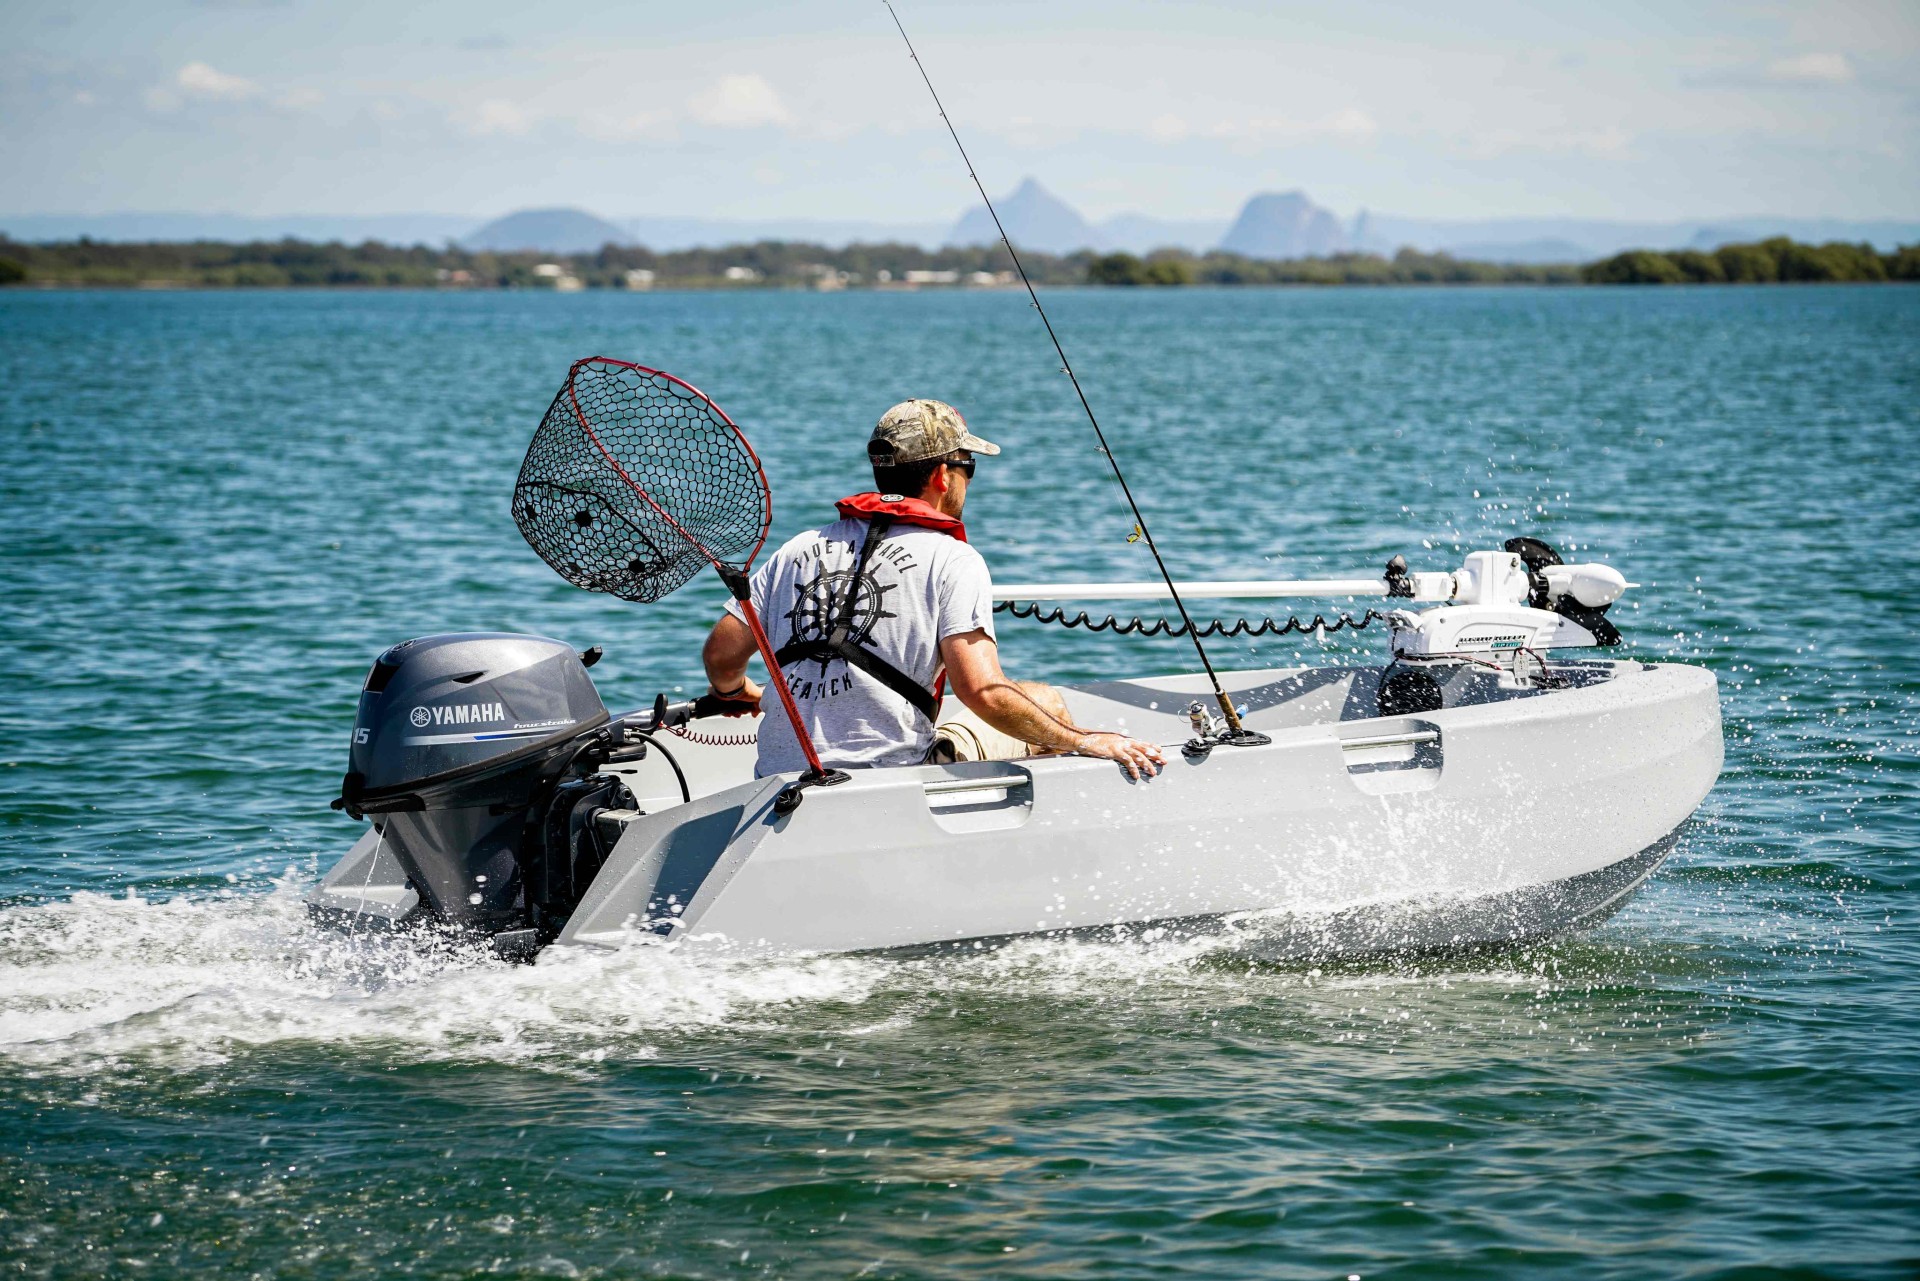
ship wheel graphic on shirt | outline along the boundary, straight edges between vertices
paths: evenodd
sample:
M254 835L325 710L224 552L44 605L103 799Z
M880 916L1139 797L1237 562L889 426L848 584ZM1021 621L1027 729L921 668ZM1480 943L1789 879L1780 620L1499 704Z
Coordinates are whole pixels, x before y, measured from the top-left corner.
M851 569L823 570L799 590L794 608L784 616L790 623L792 641L805 642L827 639L832 624L843 608L844 593L852 591L848 640L857 645L864 645L880 621L897 616L885 609L885 596L899 584L880 585L872 573L856 575ZM823 656L819 661L823 675L830 663L842 660Z

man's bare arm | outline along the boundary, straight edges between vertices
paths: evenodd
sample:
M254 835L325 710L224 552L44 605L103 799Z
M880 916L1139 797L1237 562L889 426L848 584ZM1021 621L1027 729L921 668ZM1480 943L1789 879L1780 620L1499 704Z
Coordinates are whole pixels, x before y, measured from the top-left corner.
M712 630L703 647L702 658L712 693L741 701L758 700L762 690L747 677L748 662L758 650L753 635L746 624L730 614L724 614Z
M949 682L955 695L993 728L1041 748L1075 752L1116 760L1131 777L1152 776L1165 761L1157 745L1114 733L1086 730L1057 719L1005 675L998 661L996 643L982 628L944 638L940 644Z

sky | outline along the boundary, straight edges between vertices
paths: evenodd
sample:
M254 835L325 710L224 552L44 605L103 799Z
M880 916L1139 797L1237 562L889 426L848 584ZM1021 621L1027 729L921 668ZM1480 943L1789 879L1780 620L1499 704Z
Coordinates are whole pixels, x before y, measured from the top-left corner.
M1303 189L1329 208L1431 218L1574 217L1649 220L1726 217L1914 218L1920 215L1920 3L1513 3L1473 0L1439 4L899 0L899 12L992 192L1032 175L1086 214L1228 219L1253 191ZM0 18L0 214L218 212L252 215L435 213L487 217L526 207L575 205L609 217L820 218L939 223L970 204L970 184L880 0L512 3L495 0L5 0Z

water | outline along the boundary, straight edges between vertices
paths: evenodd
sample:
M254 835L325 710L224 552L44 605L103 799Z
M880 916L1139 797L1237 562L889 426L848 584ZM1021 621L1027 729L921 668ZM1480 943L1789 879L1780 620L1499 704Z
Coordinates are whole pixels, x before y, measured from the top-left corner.
M745 425L766 458L784 531L858 486L863 432L889 402L912 393L953 399L1007 455L982 464L969 524L1002 578L1148 577L1149 565L1033 317L1014 295L0 294L0 673L0 1267L7 1275L860 1276L1911 1276L1920 1264L1920 787L1916 748L1920 291L1793 289L1060 293L1055 318L1180 575L1307 575L1376 567L1395 551L1430 569L1521 529L1614 560L1642 585L1615 613L1637 654L1708 664L1723 681L1728 768L1671 862L1612 923L1571 941L1483 956L1274 966L1204 943L1031 941L963 958L702 962L647 950L510 968L471 951L334 937L308 928L297 896L349 843L354 825L330 812L359 681L375 652L401 637L469 626L538 631L608 648L596 677L615 706L694 688L699 641L721 598L710 580L646 610L567 588L519 542L505 502L521 449L571 358L596 352L651 360L707 389ZM1183 668L1179 645L1012 626L1003 631L1011 671L1058 679ZM1378 649L1367 634L1220 647L1229 666Z

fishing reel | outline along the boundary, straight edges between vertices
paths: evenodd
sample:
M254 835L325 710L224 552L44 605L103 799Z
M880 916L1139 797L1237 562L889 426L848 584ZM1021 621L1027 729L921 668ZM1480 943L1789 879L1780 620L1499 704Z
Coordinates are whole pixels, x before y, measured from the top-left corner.
M1190 761L1204 760L1216 746L1263 746L1272 742L1269 736L1232 723L1214 713L1213 709L1205 702L1196 700L1190 703L1185 710L1194 736L1181 747L1182 754Z

